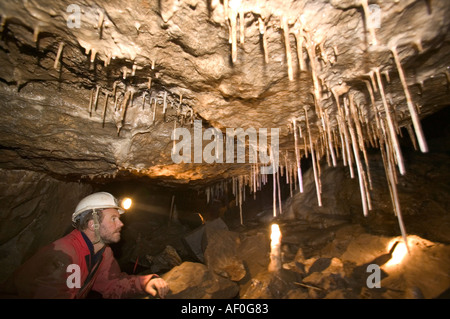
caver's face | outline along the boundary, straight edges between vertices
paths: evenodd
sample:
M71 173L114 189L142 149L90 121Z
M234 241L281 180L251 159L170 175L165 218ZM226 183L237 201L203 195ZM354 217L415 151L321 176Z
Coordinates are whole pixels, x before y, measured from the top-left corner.
M103 217L100 226L99 230L101 239L105 244L116 243L120 241L121 236L120 232L123 225L124 225L120 219L120 215L117 209L109 208L102 211Z

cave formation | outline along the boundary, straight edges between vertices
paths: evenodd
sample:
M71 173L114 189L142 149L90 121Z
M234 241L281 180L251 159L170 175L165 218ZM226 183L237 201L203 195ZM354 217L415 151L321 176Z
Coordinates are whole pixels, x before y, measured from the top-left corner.
M117 196L132 196L135 206L124 215L123 240L113 248L123 270L129 273L153 271L173 281L174 298L434 298L448 296L450 260L449 175L449 133L450 53L449 46L450 6L447 0L340 0L223 0L39 1L35 0L13 1L0 1L0 193L2 200L0 242L0 282L42 246L66 234L71 228L70 216L79 200L90 192L106 190ZM281 270L268 272L271 222L277 222L281 229ZM383 268L381 288L367 287L367 266L374 263ZM177 271L205 276L192 281L190 295L183 291ZM405 242L409 252L397 265L387 265L394 248ZM223 283L212 292L209 280Z

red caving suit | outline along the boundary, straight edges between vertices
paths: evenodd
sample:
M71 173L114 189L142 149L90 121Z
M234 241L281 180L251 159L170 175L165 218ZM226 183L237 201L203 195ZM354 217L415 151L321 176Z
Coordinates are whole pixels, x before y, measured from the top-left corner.
M12 280L9 285L16 296L20 298L49 298L54 299L58 298L71 299L85 298L91 290L98 292L105 298L129 298L135 296L142 296L146 294L143 288L149 280L158 275L135 276L121 272L119 265L113 255L112 249L107 245L94 256L92 244L86 236L78 230L73 230L71 233L42 248L32 257L14 272ZM80 288L69 288L68 279L74 272L67 268L71 263L80 266Z

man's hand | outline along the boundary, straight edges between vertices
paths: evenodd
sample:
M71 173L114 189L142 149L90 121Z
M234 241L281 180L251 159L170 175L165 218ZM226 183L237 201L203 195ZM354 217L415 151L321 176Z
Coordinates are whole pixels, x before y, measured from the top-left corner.
M145 291L155 297L158 294L160 298L164 299L169 290L169 287L167 283L164 279L160 278L154 278L149 281L145 287Z

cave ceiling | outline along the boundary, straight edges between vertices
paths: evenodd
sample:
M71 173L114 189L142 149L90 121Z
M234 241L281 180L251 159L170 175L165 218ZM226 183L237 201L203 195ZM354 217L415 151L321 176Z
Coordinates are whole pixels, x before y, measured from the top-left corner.
M194 121L201 121L203 128L213 127L225 132L225 128L279 129L279 151L295 162L294 131L303 134L298 143L299 157L305 157L313 144L317 154L329 160L344 146L344 126L351 121L356 134L368 144L378 145L381 132L380 121L386 123L384 137L395 142L389 126L410 128L420 144L420 119L448 106L450 61L449 38L450 6L447 0L422 1L306 0L302 1L284 0L173 0L87 1L65 0L1 0L0 5L1 24L0 59L0 167L7 169L27 169L80 180L107 180L114 177L147 177L170 184L200 184L249 173L249 165L234 163L174 163L171 155L173 144L171 137L174 127L192 130ZM426 151L426 145L419 145L420 151Z

